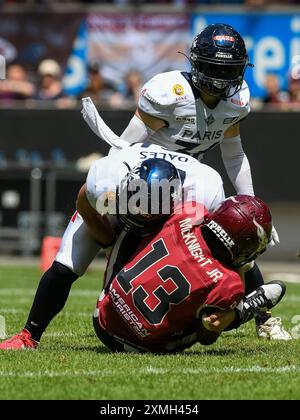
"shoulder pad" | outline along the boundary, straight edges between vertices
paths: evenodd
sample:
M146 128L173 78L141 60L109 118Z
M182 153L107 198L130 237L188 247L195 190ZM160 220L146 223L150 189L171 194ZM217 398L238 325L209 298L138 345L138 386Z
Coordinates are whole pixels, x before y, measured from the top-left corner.
M250 111L250 92L247 84L245 80L243 83L242 87L235 95L230 98L227 99L227 102L230 106L236 110L240 110L240 111L244 118Z
M182 75L180 71L173 71L169 72L161 73L155 76L146 83L143 87L141 91L141 98L145 98L154 105L169 106L177 103L178 98L183 97L187 91L189 87L188 83Z

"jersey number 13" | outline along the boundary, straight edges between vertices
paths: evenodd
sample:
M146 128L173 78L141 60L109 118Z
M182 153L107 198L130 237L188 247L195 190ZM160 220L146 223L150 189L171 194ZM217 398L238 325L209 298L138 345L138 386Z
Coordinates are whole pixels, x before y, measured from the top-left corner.
M160 261L170 254L162 238L152 245L152 250L141 258L133 267L127 270L122 270L117 276L118 283L127 295L131 292L133 301L135 305L146 320L151 324L160 324L166 315L170 310L172 304L179 304L188 297L190 293L191 285L178 267L171 265L166 265L156 271L155 280L151 284L153 285L151 293L156 297L159 302L152 310L146 302L149 295L140 283L136 287L132 284L135 279L151 267L154 267ZM176 288L169 294L164 286L169 279L175 284Z

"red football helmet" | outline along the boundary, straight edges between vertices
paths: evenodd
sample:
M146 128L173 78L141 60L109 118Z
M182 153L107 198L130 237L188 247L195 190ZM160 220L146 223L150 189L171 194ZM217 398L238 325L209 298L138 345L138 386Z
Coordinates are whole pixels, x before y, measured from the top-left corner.
M237 195L228 198L213 212L205 216L202 229L204 237L212 251L212 254L221 261L235 267L239 267L252 260L265 251L267 246L271 239L272 225L272 218L268 207L260 198L246 195Z

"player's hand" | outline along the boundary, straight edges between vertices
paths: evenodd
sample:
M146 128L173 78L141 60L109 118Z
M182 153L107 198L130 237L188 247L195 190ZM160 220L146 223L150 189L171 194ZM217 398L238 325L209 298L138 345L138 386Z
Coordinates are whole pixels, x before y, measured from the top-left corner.
M229 310L218 311L208 316L205 313L202 317L202 322L204 327L208 330L216 333L220 333L231 324L234 320L236 316L236 314L234 310L228 309Z
M278 244L280 243L279 235L278 234L274 226L272 228L271 236L271 240L269 244L272 248L273 247Z

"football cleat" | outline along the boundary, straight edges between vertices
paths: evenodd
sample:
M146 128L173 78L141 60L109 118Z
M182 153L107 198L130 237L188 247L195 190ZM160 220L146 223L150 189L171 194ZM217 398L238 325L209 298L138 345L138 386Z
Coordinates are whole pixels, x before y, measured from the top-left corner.
M241 323L245 323L251 319L260 312L264 312L272 308L278 304L281 300L286 292L286 288L285 284L281 281L272 281L267 283L260 287L250 294L246 296L242 306L238 311Z
M28 349L35 350L38 346L39 343L31 338L31 333L25 329L23 329L20 333L0 343L0 350L21 350Z
M260 338L272 340L292 340L292 336L285 330L282 324L281 318L276 317L270 317L266 322L260 325L257 325L256 329L258 337Z

